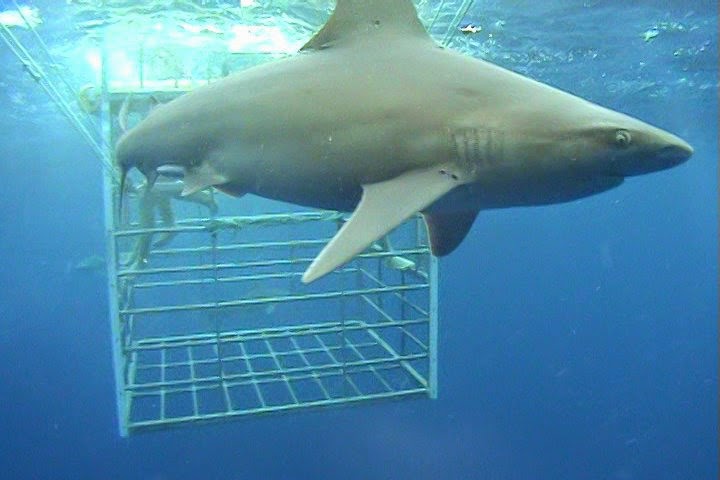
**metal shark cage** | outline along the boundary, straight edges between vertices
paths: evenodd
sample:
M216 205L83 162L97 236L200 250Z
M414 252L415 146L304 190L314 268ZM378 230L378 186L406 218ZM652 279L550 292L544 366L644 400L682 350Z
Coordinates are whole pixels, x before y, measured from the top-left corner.
M96 45L86 55L98 75L92 86L76 89L55 67L59 64L19 5L12 2L24 24L19 31L0 23L0 38L96 152L103 164L109 306L119 430L122 436L151 429L303 409L345 405L375 400L437 397L437 262L430 254L425 229L420 216L412 219L347 265L309 286L299 282L303 271L344 221L338 212L289 211L277 214L222 216L177 204L159 213L166 220L157 226L153 212L143 211L144 192L139 188L125 200L124 215L120 215L117 175L111 163L112 147L121 133L119 118L129 95L146 106L145 111L129 109L131 116L144 116L150 97L164 101L218 77L288 53L287 46L275 51L256 36L268 31L271 38L287 27L307 36L307 22L274 21L271 11L253 27L253 16L264 14L261 9L234 11L203 7L203 21L193 30L191 8L174 21L169 9L148 10L154 17L146 19L152 31L163 21L172 29L214 34L207 21L240 22L238 35L255 34L251 41L192 50L187 44L170 45L120 30L126 17L129 26L141 24L146 14L121 5L116 13L106 4L85 2L79 14L84 19L95 9L98 17L114 20L79 23ZM444 0L438 4L423 0L415 3L433 35L445 44L451 41L473 0ZM242 201L236 201L232 211L242 211Z
M144 268L124 267L118 260L140 236L151 233L132 224L108 225L108 248L115 259L110 281L110 304L117 386L117 401L121 435L166 426L381 399L437 396L437 263L429 254L421 219L412 219L393 235L392 248L378 244L328 278L307 286L299 280L305 268L343 219L336 212L297 212L292 213L213 218L188 218L175 223L173 247L153 250Z

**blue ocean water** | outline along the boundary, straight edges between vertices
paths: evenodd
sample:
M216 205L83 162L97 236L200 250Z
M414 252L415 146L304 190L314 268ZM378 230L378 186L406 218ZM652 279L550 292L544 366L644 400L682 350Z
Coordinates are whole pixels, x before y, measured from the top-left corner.
M714 479L718 476L718 14L715 1L646 0L629 5L611 1L475 2L465 22L496 25L495 35L474 40L459 35L451 45L675 132L696 147L692 160L674 169L628 180L621 188L587 199L558 206L482 212L468 238L456 252L441 261L439 399L375 404L274 416L142 434L123 440L117 432L106 284L102 276L75 272L67 266L104 248L101 172L97 157L55 109L7 48L0 47L0 153L0 249L3 253L0 284L0 478L57 479L101 478L158 479ZM44 33L51 47L61 51L74 29L69 23ZM60 2L33 2L43 12L61 9Z

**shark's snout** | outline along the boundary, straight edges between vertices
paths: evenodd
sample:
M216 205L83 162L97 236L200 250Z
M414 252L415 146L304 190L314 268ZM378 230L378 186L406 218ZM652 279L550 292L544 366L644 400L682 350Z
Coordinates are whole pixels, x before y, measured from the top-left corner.
M662 131L661 134L650 137L645 145L641 144L637 150L628 154L626 158L621 157L615 163L615 173L624 176L636 176L669 169L686 162L692 155L694 151L692 146L677 136Z
M669 169L682 164L690 158L694 150L687 142L673 135L671 138L660 144L658 148L649 152L646 161L639 165L639 170L638 174L649 173Z
M152 158L145 154L142 148L142 143L138 142L133 135L133 131L129 131L122 136L116 145L115 154L115 162L118 170L119 178L119 195L118 210L121 215L122 213L128 173L135 167L146 177L148 185L152 186L157 176L156 169L145 159Z
M128 141L128 135L127 133L121 137L118 142L115 149L115 162L123 178L133 168L137 166L137 160L136 155L134 155L131 146L131 142Z
M691 157L694 152L693 148L684 141L680 141L680 143L672 144L664 147L659 150L657 154L657 157L660 162L666 163L670 167L683 163Z
M124 183L124 179L133 168L137 168L146 178L151 185L153 183L158 174L157 170L156 159L157 155L147 146L147 143L141 136L137 135L135 130L131 130L121 137L116 146L115 153L115 161L121 176L121 183Z

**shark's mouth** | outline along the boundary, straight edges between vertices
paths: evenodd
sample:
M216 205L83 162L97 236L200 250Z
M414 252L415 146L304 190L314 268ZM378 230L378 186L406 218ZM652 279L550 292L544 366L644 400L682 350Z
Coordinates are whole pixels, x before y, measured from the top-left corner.
M138 170L146 177L147 183L147 188L152 188L159 176L181 180L185 177L186 169L181 166L170 164L165 164L155 168L145 168L141 166L137 166ZM120 215L123 213L124 198L127 186L127 177L129 172L132 168L125 165L121 164L120 169L119 190L118 211Z
M637 155L630 158L619 158L614 162L608 175L621 176L626 177L643 175L672 168L681 164L688 160L693 152L691 147L683 145L669 145L650 153Z
M178 165L166 164L168 165L162 165L157 168L156 171L158 174L168 178L177 179L184 179L186 172L186 168Z

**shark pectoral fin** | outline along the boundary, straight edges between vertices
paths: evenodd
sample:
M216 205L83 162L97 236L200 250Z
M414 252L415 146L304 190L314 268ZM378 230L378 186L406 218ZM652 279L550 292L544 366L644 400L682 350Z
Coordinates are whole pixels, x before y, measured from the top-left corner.
M431 250L433 255L438 256L444 256L455 250L467 235L471 228L480 210L467 210L465 211L444 213L422 213L427 227Z
M349 219L315 259L302 277L303 283L309 283L323 276L347 262L373 242L389 232L415 213L422 210L455 187L465 182L464 175L453 166L444 165L427 169L407 172L393 179L374 184L364 185L362 197L357 207Z
M228 182L228 179L223 175L217 172L210 166L206 164L203 164L198 167L187 172L183 180L184 186L182 193L183 197L188 196L212 186L221 185Z

